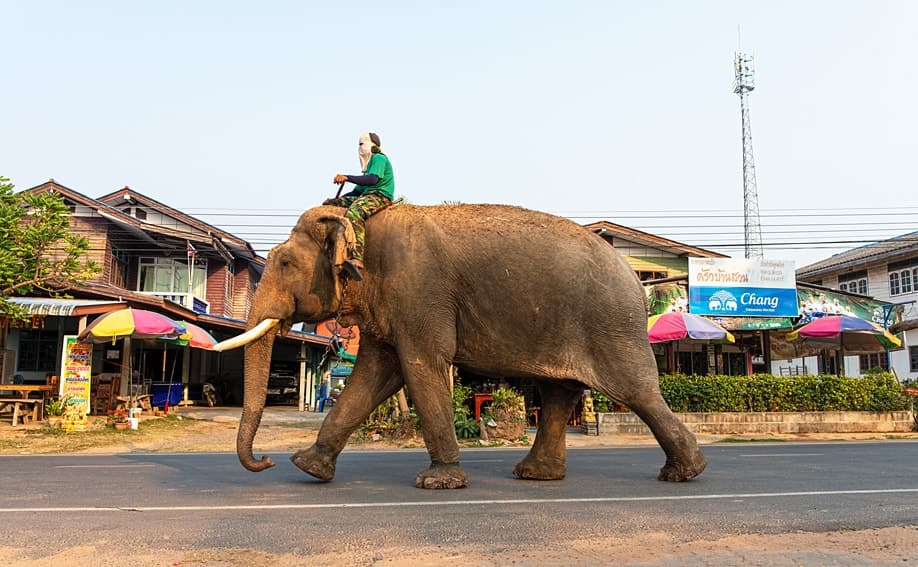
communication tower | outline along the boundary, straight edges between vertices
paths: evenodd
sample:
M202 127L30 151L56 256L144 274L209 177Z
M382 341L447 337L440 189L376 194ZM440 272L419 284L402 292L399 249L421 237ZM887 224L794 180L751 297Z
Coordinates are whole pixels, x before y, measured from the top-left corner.
M741 104L742 128L744 209L744 230L745 258L763 258L763 249L758 204L756 180L752 141L750 115L748 101L748 94L755 89L754 76L754 64L752 55L736 52L734 62L735 75L734 92L739 95Z

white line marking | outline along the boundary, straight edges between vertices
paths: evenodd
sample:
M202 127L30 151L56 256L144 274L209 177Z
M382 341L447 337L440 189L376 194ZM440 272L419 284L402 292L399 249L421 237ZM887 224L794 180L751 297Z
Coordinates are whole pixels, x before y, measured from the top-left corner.
M889 494L918 493L918 488L904 488L900 489L850 490L795 492L720 494L704 495L632 497L563 498L553 499L526 499L392 502L335 503L315 504L273 504L194 506L117 507L51 507L29 508L0 508L0 513L41 512L61 513L66 512L106 512L119 511L142 512L163 512L220 511L252 510L315 509L370 508L448 506L560 504L572 503L576 504L626 502L712 500L729 499L823 496Z
M800 457L804 456L808 457L819 456L823 456L823 453L763 453L761 454L740 454L739 457Z
M103 468L129 468L152 467L157 466L156 464L151 463L147 464L109 464L87 465L56 465L55 468Z

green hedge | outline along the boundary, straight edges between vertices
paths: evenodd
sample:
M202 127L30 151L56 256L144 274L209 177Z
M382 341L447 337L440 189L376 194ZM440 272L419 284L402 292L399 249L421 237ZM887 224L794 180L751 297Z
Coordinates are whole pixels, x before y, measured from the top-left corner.
M844 377L828 375L778 376L763 374L748 376L731 376L665 375L660 377L660 391L668 404L675 412L686 412L843 411L893 411L909 409L909 401L902 386L891 373L884 373L857 377Z

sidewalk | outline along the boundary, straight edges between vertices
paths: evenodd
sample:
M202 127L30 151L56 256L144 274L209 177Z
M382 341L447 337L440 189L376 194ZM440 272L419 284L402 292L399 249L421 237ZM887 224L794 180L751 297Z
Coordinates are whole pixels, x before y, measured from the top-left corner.
M269 406L264 409L261 425L293 424L292 423L314 426L318 430L328 413L328 411L322 413L310 411L300 412L296 406ZM176 409L176 415L194 419L226 423L238 423L242 411L242 407L217 407L195 406L183 406Z
M918 441L918 432L899 433L868 432L864 433L794 433L716 434L695 433L698 444L705 445L723 442L727 439L734 441L783 441L788 442L839 441L894 440L905 440ZM599 435L587 435L570 428L566 437L568 447L632 446L639 445L657 445L656 439L649 433L612 433L604 432ZM301 412L294 406L269 406L264 409L261 425L268 427L280 425L297 425L302 428L318 431L329 412L320 413L309 411ZM178 415L189 418L237 426L242 411L240 407L213 407L187 406L176 409ZM527 428L525 432L531 441L535 436L535 428ZM385 445L385 443L373 443L372 445Z

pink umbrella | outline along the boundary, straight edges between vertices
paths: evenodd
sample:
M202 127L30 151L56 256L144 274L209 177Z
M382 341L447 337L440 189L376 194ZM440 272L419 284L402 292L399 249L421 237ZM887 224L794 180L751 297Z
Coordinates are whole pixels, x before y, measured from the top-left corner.
M861 354L881 352L899 349L903 346L901 340L879 325L856 317L844 315L832 315L819 318L787 334L786 339L792 341L800 339L827 345L832 342L850 354Z
M667 342L686 339L707 340L725 340L732 343L735 339L729 332L715 323L703 317L684 312L668 312L658 315L651 316L648 320L648 337L651 343Z

